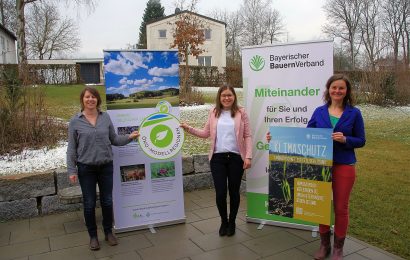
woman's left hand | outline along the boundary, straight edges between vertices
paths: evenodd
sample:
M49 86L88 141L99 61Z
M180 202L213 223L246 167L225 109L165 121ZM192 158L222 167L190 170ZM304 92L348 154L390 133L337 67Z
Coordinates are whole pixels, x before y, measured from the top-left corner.
M137 139L140 135L139 131L132 131L134 132L130 133L129 138L130 139Z
M344 136L342 132L335 132L333 133L332 134L332 139L335 141L342 143L346 143L346 137Z
M243 165L243 169L249 169L251 166L251 159L247 158L246 158Z

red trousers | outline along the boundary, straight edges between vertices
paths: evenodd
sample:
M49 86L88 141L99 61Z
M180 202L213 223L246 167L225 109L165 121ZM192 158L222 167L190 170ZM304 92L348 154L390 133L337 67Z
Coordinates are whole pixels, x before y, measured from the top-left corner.
M334 233L339 237L344 237L346 236L349 220L349 199L352 188L355 181L355 166L353 165L334 164L332 170L332 179L333 201L334 208L335 214L335 228ZM324 225L319 225L319 233L325 233L330 231L330 226Z

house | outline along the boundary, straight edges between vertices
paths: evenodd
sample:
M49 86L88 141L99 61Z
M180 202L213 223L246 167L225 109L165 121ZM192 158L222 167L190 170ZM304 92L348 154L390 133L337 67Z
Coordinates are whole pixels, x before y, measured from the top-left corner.
M97 58L95 59L53 59L47 60L49 59L43 60L28 60L28 64L41 64L45 65L60 64L73 64L71 65L78 64L80 67L80 76L84 83L88 83L99 84L104 82L103 63L103 58Z
M17 64L16 39L17 40L16 36L1 24L0 25L0 64Z
M173 42L173 33L178 14L188 13L197 17L197 18L202 20L205 25L204 35L206 40L202 46L202 48L206 50L196 58L191 55L188 59L188 65L215 66L221 68L226 66L226 50L225 41L226 23L195 13L188 11L180 11L176 8L176 12L173 14L148 23L146 24L147 40L147 49L152 50L168 50ZM181 62L182 65L186 64Z

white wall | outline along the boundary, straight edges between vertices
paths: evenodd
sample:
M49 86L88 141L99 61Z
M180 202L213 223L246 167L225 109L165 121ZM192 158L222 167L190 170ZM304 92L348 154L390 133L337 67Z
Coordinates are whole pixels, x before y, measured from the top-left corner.
M212 66L222 67L226 67L226 59L225 36L225 25L217 22L200 17L200 19L203 19L205 23L205 27L211 29L211 39L205 41L202 47L206 51L199 56L212 56ZM169 50L173 41L173 36L172 35L176 16L172 16L170 17L147 25L147 49L152 50ZM189 56L188 61L188 65L198 65L198 61L194 56ZM159 30L163 30L166 29L166 38L159 38ZM183 65L184 63L180 63Z
M0 30L0 64L17 64L17 60L16 45L15 40L10 37L11 36L7 34L2 30Z

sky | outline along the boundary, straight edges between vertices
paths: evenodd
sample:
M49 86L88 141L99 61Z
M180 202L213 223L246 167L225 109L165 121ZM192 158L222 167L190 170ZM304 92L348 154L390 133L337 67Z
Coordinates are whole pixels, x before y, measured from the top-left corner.
M129 44L135 44L138 40L139 30L147 0L97 0L98 4L93 12L87 12L83 6L79 11L72 7L68 8L62 5L63 14L73 18L78 21L80 32L81 46L79 50L73 54L73 58L103 58L103 49L123 49ZM283 41L287 41L291 42L316 40L324 38L321 30L325 20L325 15L322 7L326 0L272 0L272 6L279 11L283 19L287 32L283 37ZM228 10L229 12L238 10L242 4L243 0L199 0L198 7L198 13L208 16L213 10ZM161 4L165 7L165 15L173 14L175 9L174 0L161 0Z
M114 51L107 51L104 52L106 80L107 94L119 93L128 97L130 94L144 90L151 90L149 91L161 90L171 88L179 88L178 60L177 51L169 52L165 51L161 52L154 52L146 51L140 52Z

